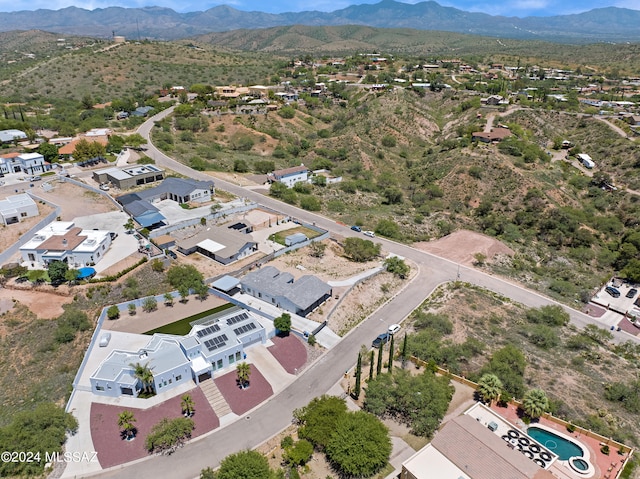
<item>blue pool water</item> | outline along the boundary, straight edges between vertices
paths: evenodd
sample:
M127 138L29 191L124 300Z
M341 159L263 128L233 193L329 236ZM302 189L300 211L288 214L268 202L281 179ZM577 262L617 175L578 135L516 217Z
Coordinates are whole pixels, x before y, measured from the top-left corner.
M551 432L535 427L529 427L527 430L527 434L549 450L558 455L559 460L567 460L571 457L577 456L581 457L583 454L582 448L577 445L573 442L563 438Z

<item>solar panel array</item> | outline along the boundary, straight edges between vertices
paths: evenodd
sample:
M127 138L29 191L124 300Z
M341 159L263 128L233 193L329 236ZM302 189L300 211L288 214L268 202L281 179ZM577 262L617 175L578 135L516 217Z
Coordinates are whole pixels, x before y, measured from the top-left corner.
M222 336L218 336L206 341L205 342L204 344L210 352L225 346L228 339L227 335L225 334L220 335Z
M245 312L243 312L226 320L228 325L236 324L237 323L244 320L249 319L249 315Z
M201 338L205 336L209 335L220 330L220 327L217 323L213 325L198 331L197 334L198 338Z
M243 334L249 331L256 329L256 325L252 322L235 329L234 328L234 333L237 335Z

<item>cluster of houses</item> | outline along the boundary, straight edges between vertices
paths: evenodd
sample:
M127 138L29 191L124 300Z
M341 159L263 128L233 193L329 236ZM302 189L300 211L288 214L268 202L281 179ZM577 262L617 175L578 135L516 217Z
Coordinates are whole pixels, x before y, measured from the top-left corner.
M183 336L158 333L154 334L145 346L135 351L113 349L90 377L91 389L95 394L113 397L128 396L137 397L145 386L135 374L136 365L148 366L153 372L153 387L156 392L165 392L192 380L197 384L246 357L245 348L253 344L266 342L268 334L259 317L251 311L236 306L195 321L189 333ZM226 275L211 286L222 289L227 293L240 290L254 297L297 315L305 316L332 295L332 287L313 276L304 276L296 280L288 273L283 273L270 265L248 274L240 280ZM106 337L103 346L108 346L110 337Z

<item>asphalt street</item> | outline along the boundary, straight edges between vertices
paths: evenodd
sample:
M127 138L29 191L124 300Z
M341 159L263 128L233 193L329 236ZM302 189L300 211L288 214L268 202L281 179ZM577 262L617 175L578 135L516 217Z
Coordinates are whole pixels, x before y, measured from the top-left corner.
M404 289L353 330L309 368L303 372L295 382L242 419L190 443L170 456L152 457L92 476L106 478L127 476L139 479L167 477L167 471L171 471L171 477L176 479L197 477L202 469L208 466L216 467L224 457L240 450L253 448L279 432L291 423L293 410L305 406L311 399L328 391L355 362L361 344L370 345L372 340L392 323L399 323L427 298L437 286L445 282L458 280L482 287L530 307L537 307L558 303L538 293L504 279L450 261L383 238L375 238L386 250L409 259L419 267L419 273ZM216 179L216 187L275 209L291 216L316 225L343 236L358 236L349 227L235 185ZM147 154L157 165L196 179L211 180L210 176L192 169L170 158L149 143ZM599 325L597 321L585 314L562 305L570 315L572 323L579 327L589 324ZM139 133L147 139L154 122L171 113L172 108L157 114L140 127ZM614 342L639 339L621 332L614 332Z

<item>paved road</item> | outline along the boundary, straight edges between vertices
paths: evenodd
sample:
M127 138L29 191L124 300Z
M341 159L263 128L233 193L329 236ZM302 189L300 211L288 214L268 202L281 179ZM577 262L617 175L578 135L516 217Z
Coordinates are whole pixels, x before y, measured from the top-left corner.
M386 249L409 259L419 266L419 274L394 299L382 307L348 334L340 343L325 354L288 387L255 410L248 416L191 443L170 456L148 459L110 471L104 471L92 477L111 478L121 477L125 469L127 476L140 479L166 477L167 471L171 470L171 477L188 479L198 476L201 469L207 466L216 467L224 457L239 450L252 448L263 442L290 424L293 410L307 404L311 399L329 390L354 363L361 344L367 344L390 324L398 322L410 314L441 283L458 279L498 292L504 296L531 307L537 307L556 303L548 298L514 283L421 251L383 239L376 239ZM357 235L347 227L338 224L331 220L276 201L229 183L216 179L216 186L240 196L244 196L297 218L312 222L335 233L346 236ZM157 166L169 168L191 177L202 179L211 179L208 175L193 170L171 159L150 144L147 155L156 161ZM598 324L593 318L563 306L570 313L572 322L582 328L587 324ZM165 110L148 121L138 131L147 138L154 121L172 112ZM615 341L621 341L635 338L616 332Z

